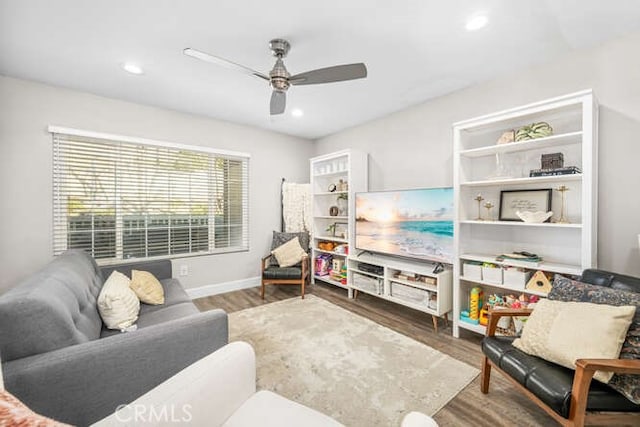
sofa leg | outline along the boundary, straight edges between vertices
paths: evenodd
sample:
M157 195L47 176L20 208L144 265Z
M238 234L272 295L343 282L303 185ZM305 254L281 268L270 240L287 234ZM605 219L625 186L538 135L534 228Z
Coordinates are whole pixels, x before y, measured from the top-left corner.
M481 392L487 395L489 388L490 377L491 371L491 366L489 362L487 357L485 356L483 359L482 369L481 376Z

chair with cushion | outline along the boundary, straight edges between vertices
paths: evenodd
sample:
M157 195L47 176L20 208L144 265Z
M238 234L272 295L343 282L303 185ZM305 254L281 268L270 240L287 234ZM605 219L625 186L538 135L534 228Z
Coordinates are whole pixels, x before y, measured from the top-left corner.
M585 421L616 425L640 425L640 378L640 310L629 309L628 306L640 307L640 279L600 270L590 269L584 271L580 282L557 276L545 306L554 304L566 308L568 303L586 303L606 305L594 307L599 310L626 310L628 328L624 327L617 339L619 358L577 359L573 369L524 352L519 342L513 343L518 338L507 336L496 336L498 320L503 317L528 316L536 310L518 309L495 310L490 312L486 335L482 342L482 350L485 355L482 368L481 392L488 393L491 370L494 369L506 377L528 397L563 426L583 426ZM594 329L576 325L569 329L569 335L595 334ZM559 329L564 329L567 322L555 323L549 337ZM598 381L598 375L606 375L614 372L608 383ZM525 325L522 336L534 328L532 318ZM566 345L556 335L552 344ZM601 352L606 344L591 346ZM596 318L595 322L604 323L609 319ZM574 306L585 310L585 305Z
M274 231L273 234L271 248L271 253L262 258L261 263L261 297L264 299L266 285L296 285L301 287L301 297L304 298L305 286L309 278L310 271L309 256L307 252L309 247L309 234L305 232L295 233L278 232ZM283 256L289 259L283 264L279 263L278 259L283 260Z

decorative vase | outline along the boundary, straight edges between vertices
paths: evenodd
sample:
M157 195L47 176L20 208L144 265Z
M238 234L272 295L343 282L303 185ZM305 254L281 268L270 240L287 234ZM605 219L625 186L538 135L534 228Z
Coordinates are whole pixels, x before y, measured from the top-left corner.
M340 216L346 216L347 214L348 204L346 199L340 198L337 200L337 204L338 210Z
M332 216L337 216L339 214L339 210L338 206L331 206L329 209L329 215Z

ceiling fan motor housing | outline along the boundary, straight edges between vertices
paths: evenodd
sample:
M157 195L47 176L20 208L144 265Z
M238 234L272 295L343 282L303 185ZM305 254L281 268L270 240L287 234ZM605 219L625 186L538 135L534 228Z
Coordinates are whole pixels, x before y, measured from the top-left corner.
M286 91L290 86L289 79L290 75L285 66L281 58L279 56L273 68L269 73L271 86L276 90L282 91Z

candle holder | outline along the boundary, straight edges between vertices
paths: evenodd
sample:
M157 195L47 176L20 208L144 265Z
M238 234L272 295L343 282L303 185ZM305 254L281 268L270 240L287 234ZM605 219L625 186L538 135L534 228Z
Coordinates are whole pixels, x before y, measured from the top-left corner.
M487 219L488 221L492 221L493 219L491 213L491 209L495 206L494 204L490 202L486 202L484 205L484 206L487 210Z
M556 189L556 190L560 192L561 194L561 210L560 217L557 221L557 223L569 223L568 219L565 216L566 208L565 206L566 202L566 198L565 193L570 190L568 186L563 185Z
M474 220L481 221L482 221L481 212L481 203L484 199L485 200L481 195L482 194L478 194L473 200L477 201L478 205L478 217Z

